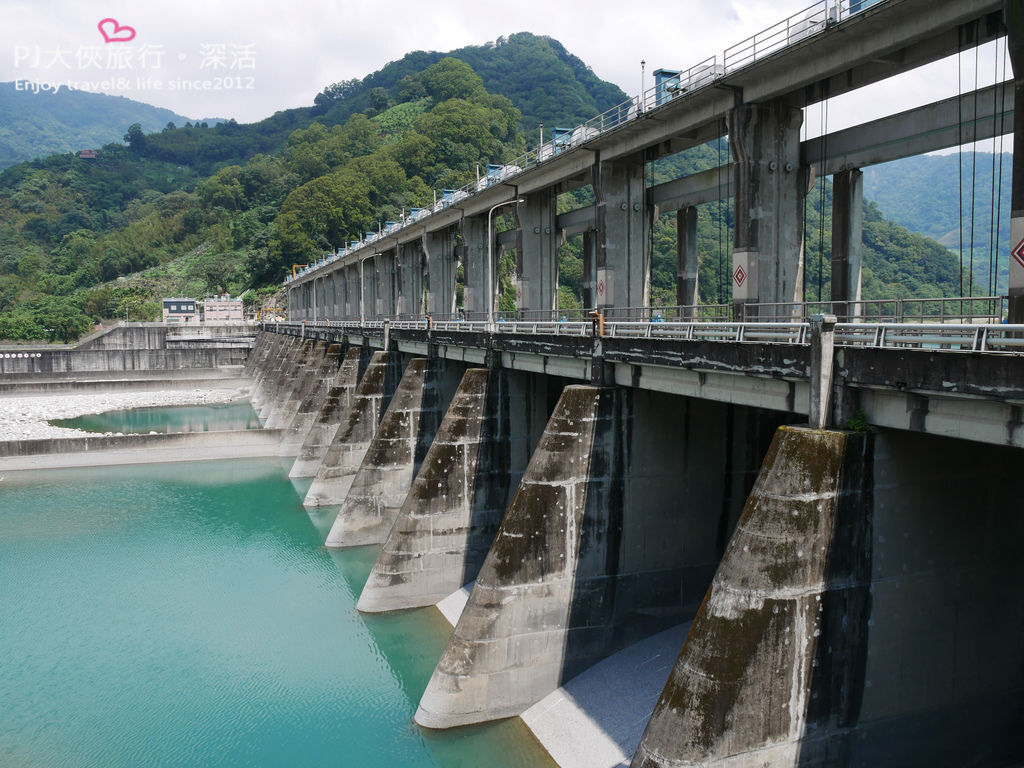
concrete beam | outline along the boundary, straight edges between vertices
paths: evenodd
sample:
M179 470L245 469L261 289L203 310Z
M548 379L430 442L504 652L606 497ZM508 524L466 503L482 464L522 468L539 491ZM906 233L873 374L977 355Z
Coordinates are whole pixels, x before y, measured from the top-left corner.
M801 144L801 165L814 165L819 176L888 162L1013 132L1014 100L1012 83L1004 83L958 97L947 99L847 129L831 133L824 138L811 139Z
M594 229L596 225L596 206L592 205L562 214L557 217L557 228L563 232L566 237Z
M648 189L648 205L656 206L659 213L668 212L734 196L734 165L730 162L719 167L689 175L678 179L653 186Z
M976 25L976 40L985 42L1003 34L1000 16L1001 0L961 0L937 3L930 0L902 0L898 2L881 3L863 10L800 42L726 76L722 82L742 89L745 101L749 103L781 98L798 107L854 90L954 54L963 47L959 29L960 25Z

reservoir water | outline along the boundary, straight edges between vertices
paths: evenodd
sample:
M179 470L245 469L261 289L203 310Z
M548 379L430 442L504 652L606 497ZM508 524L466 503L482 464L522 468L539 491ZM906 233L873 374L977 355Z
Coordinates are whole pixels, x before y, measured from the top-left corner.
M334 511L307 513L281 462L269 459L6 473L0 490L0 766L402 766L551 766L549 759L519 720L445 732L425 732L411 722L412 713L451 630L435 609L362 617L353 606L376 555L376 547L330 553L321 546Z
M136 433L147 434L151 432L166 433L260 429L260 421L250 402L241 402L207 405L141 408L118 410L63 419L54 419L48 422L54 426L100 433Z

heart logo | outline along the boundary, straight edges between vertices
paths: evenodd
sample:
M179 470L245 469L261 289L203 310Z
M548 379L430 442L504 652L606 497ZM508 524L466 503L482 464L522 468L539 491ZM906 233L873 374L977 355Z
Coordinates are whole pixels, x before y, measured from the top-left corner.
M97 27L101 33L106 43L119 42L127 42L133 40L136 35L136 31L133 27L119 24L116 19L110 18L105 18L98 23Z

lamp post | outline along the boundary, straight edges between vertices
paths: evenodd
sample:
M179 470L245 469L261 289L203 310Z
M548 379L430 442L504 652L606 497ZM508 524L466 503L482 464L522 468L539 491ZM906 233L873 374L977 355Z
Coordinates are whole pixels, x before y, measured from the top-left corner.
M645 108L644 103L645 74L646 61L642 59L641 64L641 87L639 99L638 112L643 112Z
M518 197L515 199L501 202L491 207L488 213L487 244L487 324L489 332L494 330L494 293L492 257L493 248L492 217L493 213L496 209L505 205L516 204L525 202L524 198Z

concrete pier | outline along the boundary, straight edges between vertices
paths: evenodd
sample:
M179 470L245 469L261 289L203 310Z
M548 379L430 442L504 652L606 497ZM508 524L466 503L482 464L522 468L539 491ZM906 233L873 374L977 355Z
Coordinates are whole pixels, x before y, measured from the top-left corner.
M1024 631L1024 574L1019 565L1019 543L1024 527L1021 515L1006 514L1024 491L1024 479L1009 468L1019 462L1020 451L886 429L864 435L782 427L765 460L761 474L632 764L636 768L660 766L855 766L1016 765L1024 753L1024 668L1018 639Z
M442 728L518 715L576 674L619 649L692 617L717 561L716 543L723 506L720 495L706 506L714 510L695 532L686 531L679 510L686 497L686 486L704 468L695 460L688 474L670 446L687 432L687 408L670 411L659 398L617 389L572 386L565 389L537 447L478 576L467 605L424 694L415 718L423 727ZM649 426L641 441L631 429L635 422Z
M326 542L326 547L337 548L382 543L390 530L449 404L455 387L455 372L443 361L437 359L415 358L409 364L356 473Z
M369 447L380 421L390 402L398 381L398 357L395 353L375 352L353 395L352 402L329 447L303 502L304 506L315 507L342 503Z
M268 363L268 370L266 376L258 382L254 407L261 420L265 421L270 415L279 395L283 381L291 367L295 357L304 342L296 337L287 336L274 352Z
M515 372L474 368L466 371L368 579L356 607L363 612L380 612L434 604L476 578L502 519L512 491L516 488L549 414L544 406L545 381Z
M341 356L341 344L331 344L327 348L315 372L307 378L298 398L298 405L284 431L279 454L285 456L294 456L299 452L329 392L332 382L339 370L339 363Z
M259 351L260 358L256 367L251 374L252 384L250 399L254 409L258 415L261 405L267 401L267 389L271 375L279 363L278 356L280 352L289 342L289 336L275 333L267 335L270 337Z
M362 349L353 347L347 351L341 365L332 379L325 397L316 414L289 473L289 477L315 477L318 470L351 404L355 390L359 382L359 372L362 353Z
M325 345L312 340L306 340L300 347L289 370L284 375L279 393L264 426L273 429L281 429L287 427L296 412L302 397L312 380L325 352Z
M866 438L848 433L782 426L775 437L744 512L632 762L634 768L687 765L742 766L830 765L831 739L857 715L863 694L865 640L868 632L871 524Z

